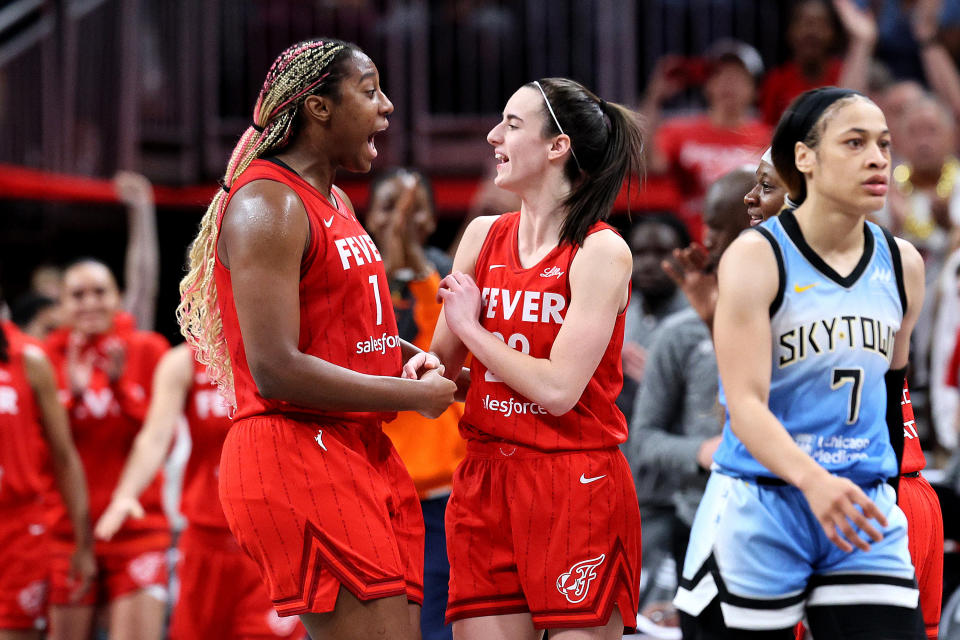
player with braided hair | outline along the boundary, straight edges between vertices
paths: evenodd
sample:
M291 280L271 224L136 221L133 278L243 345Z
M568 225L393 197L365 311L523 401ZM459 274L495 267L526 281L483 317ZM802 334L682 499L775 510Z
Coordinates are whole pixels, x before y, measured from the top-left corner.
M178 313L183 332L216 383L235 406L234 422L224 443L219 476L220 499L232 534L257 565L280 616L299 615L313 638L412 638L418 634L423 572L423 521L414 485L380 425L398 410L413 410L436 417L452 402L456 384L444 378L437 359L419 380L401 379L401 349L410 357L417 351L399 339L380 253L358 221L346 195L332 184L337 168L366 173L377 153L373 137L386 129L393 106L380 87L377 67L356 45L327 39L302 42L285 50L271 66L254 110L254 122L241 138L227 166L222 192L213 199L191 251L191 270L181 284L182 301Z

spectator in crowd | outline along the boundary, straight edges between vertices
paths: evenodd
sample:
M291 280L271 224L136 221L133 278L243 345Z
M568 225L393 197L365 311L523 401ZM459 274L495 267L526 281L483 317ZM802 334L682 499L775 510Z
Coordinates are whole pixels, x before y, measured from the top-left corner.
M908 240L917 247L924 259L927 290L935 291L951 250L955 230L960 222L960 163L955 156L956 142L956 122L946 107L931 95L923 95L906 109L894 125L901 134L896 143L899 157L892 174L893 187L890 191L886 208L878 216L879 221L889 227L892 232ZM930 393L940 384L956 325L945 328L945 334L936 340L940 349L932 349L935 340L934 329L938 303L937 295L926 296L921 315L914 330L911 354L911 386L914 409L924 425L930 405Z
M778 122L782 113L794 98L805 91L820 86L843 86L859 90L864 90L866 74L877 37L875 21L871 15L857 7L852 0L833 0L834 12L828 0L800 0L792 6L786 37L792 56L784 64L769 71L762 86L760 106L764 121L773 126ZM835 54L838 37L837 16L849 41L844 60Z
M426 244L436 227L432 190L426 177L418 171L410 169L396 169L379 175L372 181L370 207L365 219L365 227L374 239L383 259L389 283L400 337L422 349L428 349L442 306L436 298L441 279L451 271L452 261L446 251ZM465 454L465 444L458 432L459 420L463 413L463 403L454 403L435 420L411 411L399 412L396 419L383 426L412 477L420 498L426 532L424 556L424 600L421 612L421 632L423 640L449 640L452 636L451 626L443 626L449 576L444 520L454 471Z
M770 139L771 127L753 116L752 109L756 97L757 83L763 73L763 63L756 49L742 42L723 39L708 49L704 62L667 55L656 64L641 109L647 120L648 130L656 132L655 145L648 145L649 167L653 173L670 173L685 196L680 212L695 236L699 236L702 199L709 185L727 172L748 162L754 162ZM701 83L707 106L705 113L684 117L673 117L660 122L662 104L686 86Z
M637 488L644 528L644 570L653 571L664 557L671 557L678 568L682 563L691 525L705 485L713 454L720 442L721 411L717 403L718 376L710 329L694 309L688 308L667 316L656 330L648 353L646 378L637 396L627 446ZM704 216L706 231L704 241L708 272L714 270L724 250L749 224L744 209L744 194L754 186L754 172L741 168L728 173L710 187L706 197Z
M643 379L646 353L654 330L663 318L686 306L685 298L660 267L660 262L671 254L674 250L689 245L690 237L684 225L671 214L645 215L634 223L627 237L633 256L633 270L631 280L632 292L630 302L626 312L623 353L624 386L617 403L629 421L638 388Z

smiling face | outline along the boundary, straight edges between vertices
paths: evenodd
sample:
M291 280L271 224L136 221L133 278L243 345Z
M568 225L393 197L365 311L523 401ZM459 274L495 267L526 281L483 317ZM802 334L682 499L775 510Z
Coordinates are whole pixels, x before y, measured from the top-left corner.
M66 323L80 333L86 336L98 335L110 329L114 313L120 308L120 298L115 279L107 267L95 262L81 262L68 269L64 274L62 296L62 309Z
M352 172L366 172L370 170L373 160L378 155L373 137L388 127L387 116L393 112L393 105L380 88L378 71L371 58L355 50L345 63L349 70L339 83L339 99L327 99L327 105L331 112L330 127L335 157L338 165ZM319 98L310 97L307 101Z
M781 180L774 167L767 161L761 160L756 171L756 183L750 191L744 196L743 201L746 206L751 226L755 226L773 216L777 215L784 205L784 199L787 194L787 189Z
M497 186L516 193L522 190L523 186L540 177L550 164L550 151L555 138L544 138L543 133L545 124L544 109L544 98L536 88L522 87L509 99L504 110L502 120L488 133L487 140L494 148L495 155L498 161L497 174L494 181Z
M873 102L861 97L826 110L823 121L815 125L824 129L814 150L802 143L797 144L796 167L807 176L807 191L831 203L839 210L860 215L876 211L883 207L888 188L891 160L890 134L883 113Z

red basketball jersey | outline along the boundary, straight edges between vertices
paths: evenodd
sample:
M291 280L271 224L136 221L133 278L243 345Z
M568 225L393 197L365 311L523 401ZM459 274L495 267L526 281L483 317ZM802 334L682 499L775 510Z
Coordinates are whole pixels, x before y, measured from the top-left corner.
M45 485L41 475L41 468L45 458L42 453L45 445L39 411L33 390L29 383L23 361L24 346L33 343L11 323L0 321L0 330L5 334L8 344L6 362L0 361L0 507L35 501Z
M926 465L925 457L922 451L919 440L907 381L905 380L903 388L901 402L904 433L904 446L901 473L912 473L924 469Z
M190 456L184 474L181 511L190 523L210 527L228 528L219 502L218 483L220 460L224 440L231 424L228 414L229 406L222 396L210 382L205 367L193 359L193 382L188 395L184 413L188 423L192 444Z
M299 288L300 314L299 351L361 373L373 375L399 376L402 365L399 338L388 285L380 254L372 240L335 191L336 209L321 193L290 169L266 160L255 160L231 186L232 195L253 180L271 180L283 183L297 194L306 209L309 226L309 246L302 260ZM336 420L375 421L392 419L396 413L356 412L332 412L263 398L258 392L247 363L233 296L230 272L217 257L215 269L218 303L233 370L237 406L235 420L259 414L283 412L315 415Z
M89 494L91 520L95 522L109 503L148 408L154 370L168 347L167 341L158 333L139 331L116 325L109 332L95 338L83 347L84 353L95 350L97 358L106 358L106 345L113 341L122 342L125 353L124 369L119 379L112 383L102 369L95 367L85 390L77 397L71 395L67 369L67 352L71 331L64 329L53 332L47 340L48 353L57 372L61 395L68 409L71 431L85 471ZM130 519L110 542L97 542L97 550L123 549L130 540L136 539L135 546L169 539L169 532L161 501L162 473L141 494L140 501L146 513L144 518ZM72 526L62 502L58 495L51 506L54 537L61 540L73 540Z
M501 381L475 358L472 365L471 383L461 424L461 434L467 439L506 441L546 451L599 449L615 446L627 440L626 420L614 403L622 387L621 350L624 332L624 313L618 317L607 349L576 406L563 416L552 416L540 405L522 396ZM563 322L571 297L568 276L577 248L569 244L559 245L533 267L521 267L517 245L517 236L520 213L503 214L491 227L478 256L476 267L476 281L482 292L481 325L513 348L537 358L547 358ZM603 222L591 227L589 233L613 228Z

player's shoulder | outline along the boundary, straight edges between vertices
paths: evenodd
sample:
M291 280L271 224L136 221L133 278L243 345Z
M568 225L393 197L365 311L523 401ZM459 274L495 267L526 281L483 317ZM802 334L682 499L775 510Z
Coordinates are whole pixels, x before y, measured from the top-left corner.
M619 262L627 259L632 265L632 253L629 246L620 234L613 227L605 226L587 235L582 244L579 253L587 257L607 257Z

